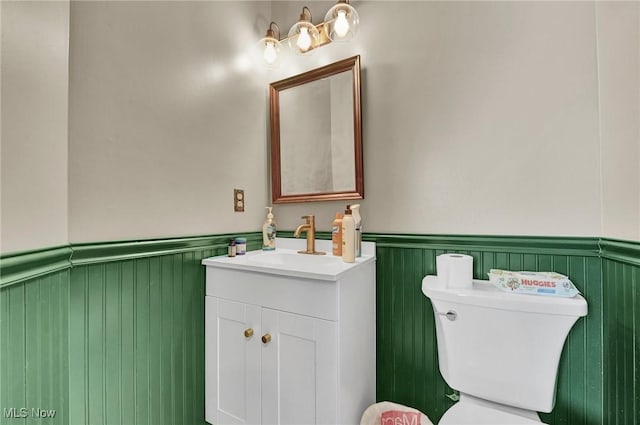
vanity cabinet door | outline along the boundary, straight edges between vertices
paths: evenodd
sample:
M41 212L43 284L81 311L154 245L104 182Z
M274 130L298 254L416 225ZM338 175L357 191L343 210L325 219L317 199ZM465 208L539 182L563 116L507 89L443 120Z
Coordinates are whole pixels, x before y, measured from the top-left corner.
M338 371L337 358L337 333L336 322L274 310L262 308L262 335L268 337L262 339L262 424L302 425L307 424L337 424L337 375Z
M261 312L258 306L205 296L205 417L207 422L218 425L225 424L261 424L260 372L260 358Z

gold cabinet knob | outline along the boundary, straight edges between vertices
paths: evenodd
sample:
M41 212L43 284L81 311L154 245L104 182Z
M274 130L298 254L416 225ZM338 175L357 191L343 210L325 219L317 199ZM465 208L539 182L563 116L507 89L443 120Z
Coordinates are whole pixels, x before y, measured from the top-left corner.
M264 344L268 344L271 340L271 335L267 333L268 334L263 335L261 339Z
M249 328L245 330L244 333L245 338L249 338L254 335L254 330L251 328Z

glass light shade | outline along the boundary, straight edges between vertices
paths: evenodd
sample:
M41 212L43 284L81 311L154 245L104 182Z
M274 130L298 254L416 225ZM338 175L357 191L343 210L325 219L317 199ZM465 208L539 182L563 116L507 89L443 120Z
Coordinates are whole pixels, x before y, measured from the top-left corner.
M288 34L288 42L290 48L298 53L302 54L310 52L316 47L317 47L320 39L320 35L318 29L310 22L301 20L292 26Z
M280 62L282 55L282 43L274 37L264 37L257 43L256 50L256 54L261 62L268 68L274 68L278 66Z
M354 38L357 33L359 25L359 14L350 4L338 2L327 13L324 20L327 24L327 32L330 39L335 42L345 42Z

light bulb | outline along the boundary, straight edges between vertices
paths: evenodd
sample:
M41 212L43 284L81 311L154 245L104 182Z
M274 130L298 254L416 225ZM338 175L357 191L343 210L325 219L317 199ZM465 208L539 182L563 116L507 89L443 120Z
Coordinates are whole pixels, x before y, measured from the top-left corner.
M263 55L264 59L269 65L273 64L276 60L277 58L277 54L275 48L275 46L273 42L267 42L264 51Z
M300 33L297 41L297 45L302 51L306 51L310 48L311 44L311 38L308 32L308 28L304 27L300 27Z
M349 29L349 24L346 18L346 13L343 9L338 11L338 16L334 24L334 28L336 35L340 37L344 37L348 33Z

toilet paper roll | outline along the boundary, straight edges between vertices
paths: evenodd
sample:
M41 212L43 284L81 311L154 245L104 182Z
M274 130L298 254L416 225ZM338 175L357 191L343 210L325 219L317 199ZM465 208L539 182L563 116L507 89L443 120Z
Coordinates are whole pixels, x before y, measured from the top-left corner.
M447 254L443 254L436 257L436 273L439 281L444 282L448 285L449 273L449 263Z
M471 289L473 281L473 257L465 254L444 254L436 257L436 262L438 279L445 282L447 287L452 288Z

